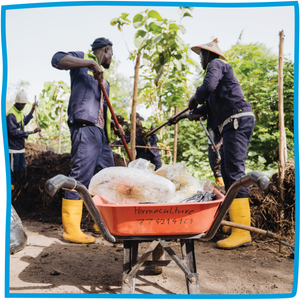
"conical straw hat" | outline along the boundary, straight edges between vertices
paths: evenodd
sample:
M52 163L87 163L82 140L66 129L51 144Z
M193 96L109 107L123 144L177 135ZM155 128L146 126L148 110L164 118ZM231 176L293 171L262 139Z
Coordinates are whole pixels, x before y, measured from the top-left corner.
M218 41L217 38L212 41L212 42L198 46L195 46L191 47L192 51L193 51L199 55L200 55L200 53L201 49L205 49L209 51L213 52L221 56L227 61L227 59L221 50L218 45Z

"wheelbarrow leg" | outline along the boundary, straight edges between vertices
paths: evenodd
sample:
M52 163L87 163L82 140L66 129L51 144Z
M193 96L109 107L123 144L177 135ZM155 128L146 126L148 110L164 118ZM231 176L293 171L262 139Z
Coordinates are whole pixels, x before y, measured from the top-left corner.
M200 291L199 276L196 269L196 263L194 249L194 241L191 239L187 239L185 240L180 240L183 259L186 263L188 269L194 276L196 280L192 282L186 277L186 281L188 294L200 294Z
M121 293L124 294L134 294L135 290L135 275L133 276L128 280L124 280L128 273L132 270L132 266L136 263L137 259L138 251L138 242L136 241L128 241L124 240L123 259L123 269L122 284L122 288Z

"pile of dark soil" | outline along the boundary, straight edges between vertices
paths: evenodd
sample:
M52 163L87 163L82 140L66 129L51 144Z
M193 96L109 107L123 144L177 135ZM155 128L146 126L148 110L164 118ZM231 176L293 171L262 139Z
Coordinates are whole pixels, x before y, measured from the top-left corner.
M280 192L278 188L278 173L275 173L270 180L269 186L265 191L261 191L258 187L250 187L249 190L250 202L251 208L252 226L262 229L278 233L282 235L294 235L295 225L295 167L294 162L288 161L286 165L284 180L284 198L281 202L280 196Z
M71 169L71 158L70 154L56 154L51 151L45 152L35 157L30 161L25 170L17 180L14 191L12 195L12 204L20 217L41 220L61 223L61 207L62 199L64 196L64 190L59 190L52 198L45 190L45 185L46 181L59 174L62 174L68 176ZM124 159L119 155L114 153L114 161L116 166L125 166Z

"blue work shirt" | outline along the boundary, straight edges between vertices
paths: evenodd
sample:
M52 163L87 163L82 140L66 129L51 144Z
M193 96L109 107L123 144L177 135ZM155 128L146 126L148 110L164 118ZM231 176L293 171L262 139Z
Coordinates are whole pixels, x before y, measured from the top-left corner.
M71 93L68 108L68 124L71 125L76 121L83 122L89 122L95 124L97 123L98 114L100 105L100 99L101 93L98 81L94 78L92 69L86 67L83 68L70 69L71 89ZM53 57L51 62L53 67L61 70L58 65L60 59L67 55L81 59L91 59L95 60L93 54L86 54L83 52L77 51L79 52L57 52ZM110 124L110 113L108 117L108 106L104 97L103 106L103 111L105 123L105 129L107 137L109 138ZM108 81L105 90L106 90L108 96L110 88Z
M23 115L23 111L19 111L13 104L13 106L7 113L6 119L7 123L8 141L9 145L9 149L16 150L20 150L24 149L24 140L28 138L28 133L29 132L24 130L24 126L27 125L32 118L33 117L31 113L30 113L26 116Z
M214 59L209 63L203 83L200 87L197 88L195 96L196 100L199 104L207 103L205 110L209 116L213 114L214 121L214 125L220 126L226 119L235 114L246 112L252 112L251 104L244 100L244 96L240 85L233 72L233 70L230 64L220 59Z

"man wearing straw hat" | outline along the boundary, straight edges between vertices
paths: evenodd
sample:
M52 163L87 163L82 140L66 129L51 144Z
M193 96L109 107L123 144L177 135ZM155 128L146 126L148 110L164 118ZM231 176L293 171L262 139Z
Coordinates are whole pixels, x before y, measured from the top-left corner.
M221 170L225 185L226 193L233 182L245 175L245 162L247 154L247 148L253 134L255 122L254 115L250 104L245 99L240 85L234 74L231 66L227 61L225 56L219 48L217 38L211 42L190 48L200 56L201 63L202 67L205 71L205 76L202 85L197 88L196 93L190 98L189 105L190 112L180 118L187 117L191 120L193 115L202 116L208 116L208 126L213 129L216 134L223 136L223 144L221 147ZM250 226L251 222L248 188L245 187L239 191L229 209L229 215L232 222ZM228 238L217 242L217 247L224 249L232 249L238 247L251 245L251 237L250 232L232 227L231 234ZM228 234L228 228L222 229ZM179 121L172 119L173 123ZM202 105L198 109L198 103Z
M108 95L109 95L109 83L103 79L103 70L101 66L108 70L110 66L113 54L112 43L109 39L102 37L94 40L90 50L86 53L80 51L72 52L57 52L52 59L52 66L60 70L70 70L71 86L71 92L68 109L68 124L70 129L72 145L71 154L71 172L69 177L73 178L88 187L92 176L104 168L114 166L113 154L109 144L110 137L111 115L104 97L99 87L98 78L103 81L103 84ZM66 191L62 203L63 239L76 243L95 243L95 238L83 233L80 228L82 215L83 201L77 192ZM93 231L99 231L95 223Z
M35 101L32 105L31 111L28 115L24 116L23 110L28 100L27 96L23 88L22 90L17 93L14 101L15 103L7 113L6 117L7 125L8 139L10 160L11 170L11 186L14 191L14 186L16 179L20 173L24 170L26 166L25 153L25 147L24 140L28 138L28 135L36 133L41 131L40 127L35 128L33 131L25 131L25 127L30 121L32 119L34 110L37 104Z

